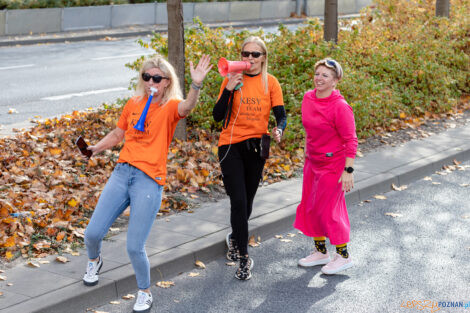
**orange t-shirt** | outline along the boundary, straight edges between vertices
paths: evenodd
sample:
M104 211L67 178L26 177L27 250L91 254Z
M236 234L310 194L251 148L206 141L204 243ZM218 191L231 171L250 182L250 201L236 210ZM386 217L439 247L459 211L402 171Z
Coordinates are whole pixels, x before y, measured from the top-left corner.
M253 77L246 75L243 76L243 86L238 90L234 92L232 110L229 126L221 131L218 146L226 145L240 142L250 138L261 138L263 134L268 134L268 125L270 112L273 107L284 105L282 91L278 80L273 76L268 73L268 91L266 94L261 74ZM225 78L220 89L219 99L228 81L228 78ZM232 133L232 128L235 121Z
M178 121L181 119L178 112L178 105L181 100L174 99L161 106L157 103L152 103L149 108L145 122L145 130L142 132L133 128L139 119L147 101L148 97L132 97L126 104L116 126L125 130L125 142L119 157L118 162L126 162L141 170L152 178L160 185L164 185L166 178L166 166L168 150Z

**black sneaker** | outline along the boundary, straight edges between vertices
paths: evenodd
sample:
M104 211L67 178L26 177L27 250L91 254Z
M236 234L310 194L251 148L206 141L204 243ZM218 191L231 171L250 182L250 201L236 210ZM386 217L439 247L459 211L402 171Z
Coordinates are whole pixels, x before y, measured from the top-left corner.
M232 238L231 237L231 233L228 233L226 237L226 242L228 249L226 256L228 260L233 261L238 261L239 259L239 251L237 247L236 241Z
M251 270L253 267L254 263L253 259L247 256L241 256L239 260L240 260L239 268L237 270L235 274L235 277L240 280L248 280L252 278Z

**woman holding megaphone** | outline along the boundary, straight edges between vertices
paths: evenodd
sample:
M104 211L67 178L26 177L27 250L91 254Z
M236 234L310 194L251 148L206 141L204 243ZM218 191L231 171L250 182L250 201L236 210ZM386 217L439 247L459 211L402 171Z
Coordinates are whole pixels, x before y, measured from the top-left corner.
M139 290L133 312L148 312L152 304L152 296L150 292L150 268L145 249L145 243L161 204L162 192L166 177L166 162L169 147L178 121L187 116L196 105L202 83L211 68L209 56L203 55L196 67L190 62L192 84L186 100L182 99L180 84L173 68L163 57L157 56L144 61L140 70L135 96L130 99L124 107L116 128L93 146L88 147L94 155L119 143L125 139L117 164L101 195L85 232L85 242L89 259L83 281L85 285L92 286L98 284L98 275L103 263L101 252L101 241L116 218L130 205L130 212L127 235L127 251L134 269Z
M235 277L241 280L247 280L251 278L251 271L254 263L248 254L248 221L252 211L253 201L259 184L266 159L269 153L269 139L268 125L271 109L276 117L277 126L273 130L274 139L279 143L286 125L286 115L281 87L277 79L273 76L267 73L268 61L268 54L265 43L258 37L249 37L242 44L241 55L242 61L231 62L222 58L219 62L219 71L225 78L221 87L218 100L213 110L213 116L216 121L223 121L223 127L218 144L219 148L218 152L225 189L230 198L231 206L231 215L230 220L233 231L227 235L226 240L228 248L227 259L234 261L239 261L239 267L236 272Z

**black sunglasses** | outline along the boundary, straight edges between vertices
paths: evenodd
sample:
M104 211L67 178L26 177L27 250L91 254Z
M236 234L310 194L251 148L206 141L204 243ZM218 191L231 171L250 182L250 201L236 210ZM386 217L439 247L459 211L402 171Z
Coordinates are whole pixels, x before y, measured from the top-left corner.
M242 57L249 57L250 55L250 53L253 57L254 58L259 58L260 56L265 54L266 53L255 51L251 51L253 52L247 51L242 51L241 53Z
M163 77L159 75L153 75L153 76L147 73L143 73L142 75L142 79L146 82L147 82L151 79L152 79L154 83L159 83L163 80L161 79L168 79L168 77Z

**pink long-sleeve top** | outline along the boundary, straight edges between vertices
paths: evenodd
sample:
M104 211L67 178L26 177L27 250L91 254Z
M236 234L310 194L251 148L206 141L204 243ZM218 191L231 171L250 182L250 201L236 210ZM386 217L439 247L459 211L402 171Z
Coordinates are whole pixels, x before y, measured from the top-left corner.
M344 151L346 157L355 158L358 142L356 133L354 116L352 108L345 100L338 90L334 90L330 96L325 98L316 98L316 89L305 93L302 103L302 122L306 132L306 153L307 157L313 157L328 153L337 153Z

